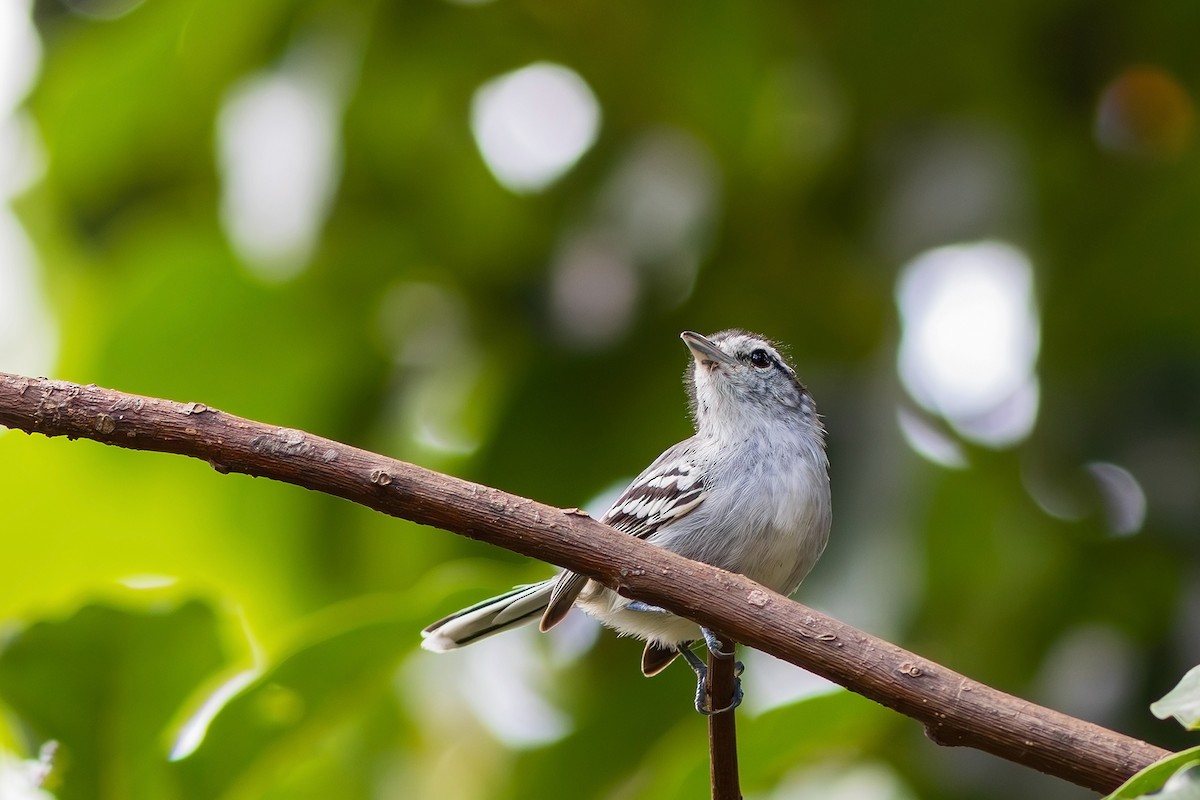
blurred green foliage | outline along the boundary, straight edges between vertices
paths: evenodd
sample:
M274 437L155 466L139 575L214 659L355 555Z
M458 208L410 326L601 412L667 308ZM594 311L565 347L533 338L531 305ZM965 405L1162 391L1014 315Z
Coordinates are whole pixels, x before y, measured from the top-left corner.
M45 173L12 204L32 241L60 345L52 376L206 405L353 443L564 507L583 505L688 433L678 331L749 327L785 342L826 417L836 509L832 543L798 598L992 685L1177 749L1192 741L1146 709L1200 659L1200 172L1192 97L1200 88L1200 6L1193 3L634 3L149 0L108 21L71 10L103 4L38 0L31 9L43 47L40 74L24 106L41 136ZM30 758L47 738L61 742L49 788L62 798L547 797L699 797L707 790L707 748L685 670L643 680L636 643L604 635L579 659L558 631L484 665L466 651L439 657L417 650L419 628L462 604L549 573L544 565L287 486L227 475L183 459L9 433L1 435L0 614L10 632L0 655L0 746ZM963 452L965 467L937 466L910 449L896 424L897 408L913 409L895 368L901 323L892 297L903 265L927 247L1002 238L1030 255L1041 324L1038 423L1021 443L996 450L962 439L934 415L916 412ZM741 763L748 797L1080 798L1089 793L978 753L934 747L916 724L852 695L835 692L740 717ZM279 75L313 46L338 62L336 186L313 249L288 279L267 278L222 227L221 110L250 76ZM541 60L572 68L593 91L603 117L595 146L545 191L516 195L493 178L471 136L472 95L486 80ZM625 298L589 330L562 300L560 266L579 242L628 257ZM504 738L472 710L517 686L525 658L560 729L537 745ZM701 206L690 226L664 244L637 223L665 203L627 190L664 162L690 176ZM1106 88L1133 65L1154 67L1168 89L1126 107L1117 142L1103 137L1097 111ZM1114 535L1110 502L1085 465L1120 464L1144 490L1147 514L1135 534ZM207 697L232 678L242 689L206 711L207 735L170 754ZM583 291L584 305L609 291L603 282Z

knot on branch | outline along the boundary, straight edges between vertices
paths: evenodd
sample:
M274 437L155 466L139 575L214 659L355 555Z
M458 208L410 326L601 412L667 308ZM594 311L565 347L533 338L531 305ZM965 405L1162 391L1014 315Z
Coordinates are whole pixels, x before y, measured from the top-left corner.
M180 412L186 415L199 414L207 412L217 413L215 409L211 409L202 403L192 402L181 405Z
M924 731L927 738L939 746L952 747L963 746L967 740L965 733L959 729L947 726L941 721L928 722L924 727Z
M303 432L293 429L279 428L269 435L260 435L253 438L250 443L253 451L257 453L274 455L309 456L314 448L306 441L306 436Z

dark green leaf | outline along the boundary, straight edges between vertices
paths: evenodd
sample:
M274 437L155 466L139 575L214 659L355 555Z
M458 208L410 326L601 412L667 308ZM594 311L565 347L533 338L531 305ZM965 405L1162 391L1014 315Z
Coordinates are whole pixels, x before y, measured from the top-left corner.
M166 768L168 726L190 695L224 661L215 616L210 606L194 600L175 607L140 611L103 605L87 605L65 620L38 622L15 635L0 653L0 698L22 718L38 740L57 740L60 744L55 763L61 766L60 798L169 798Z

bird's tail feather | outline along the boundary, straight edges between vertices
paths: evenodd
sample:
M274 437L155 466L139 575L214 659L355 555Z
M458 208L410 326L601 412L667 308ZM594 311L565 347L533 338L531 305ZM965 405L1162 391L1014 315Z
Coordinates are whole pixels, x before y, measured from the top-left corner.
M422 648L436 652L443 652L461 647L491 635L531 622L542 614L549 603L555 578L539 583L519 586L501 595L480 602L452 614L431 624L422 631Z

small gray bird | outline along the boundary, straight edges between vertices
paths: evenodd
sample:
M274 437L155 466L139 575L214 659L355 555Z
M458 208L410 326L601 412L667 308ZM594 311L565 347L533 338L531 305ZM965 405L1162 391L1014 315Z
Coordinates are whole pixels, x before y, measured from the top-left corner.
M604 523L686 557L741 574L785 595L793 593L824 550L832 520L823 427L811 397L770 340L735 328L707 337L686 330L681 337L693 355L686 376L696 434L668 449L637 477L600 519ZM641 669L646 676L657 674L681 654L698 675L696 709L708 715L726 710L706 708L703 691L706 666L690 647L701 638L720 656L719 641L713 633L663 609L626 598L583 576L567 571L544 582L522 586L447 616L422 630L422 647L437 652L452 650L540 617L543 632L560 622L574 605L618 632L646 640ZM732 705L740 702L740 688Z

